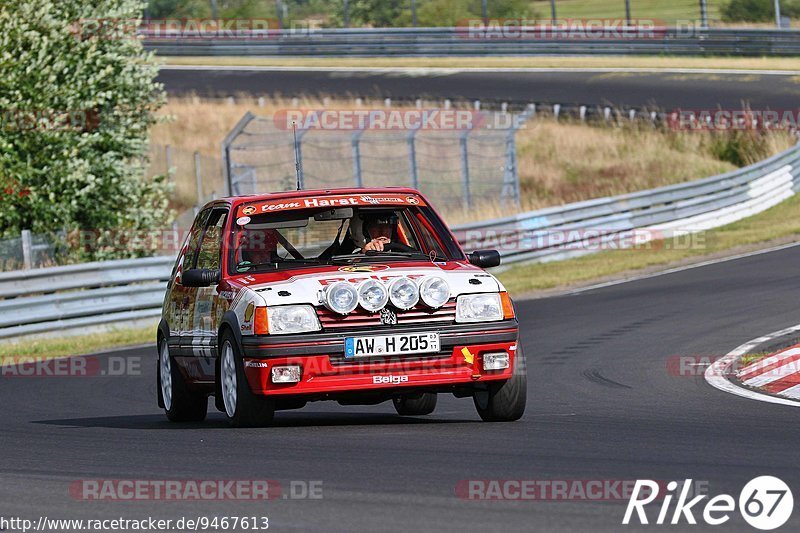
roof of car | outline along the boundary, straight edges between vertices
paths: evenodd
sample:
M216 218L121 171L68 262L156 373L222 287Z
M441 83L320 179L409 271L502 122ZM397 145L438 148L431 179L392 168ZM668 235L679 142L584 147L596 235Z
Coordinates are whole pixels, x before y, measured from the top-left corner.
M287 198L299 198L319 196L347 194L369 194L392 193L422 195L418 190L408 187L375 187L365 188L360 188L307 189L299 190L283 191L268 193L234 196L225 197L209 202L209 205L216 203L218 204L223 202L233 206L254 202Z

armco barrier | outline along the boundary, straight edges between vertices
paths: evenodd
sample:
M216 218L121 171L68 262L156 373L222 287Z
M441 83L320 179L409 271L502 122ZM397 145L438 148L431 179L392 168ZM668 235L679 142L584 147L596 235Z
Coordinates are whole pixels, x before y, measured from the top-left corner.
M505 264L529 260L546 261L559 260L589 253L603 247L599 241L627 242L655 237L673 232L690 233L720 226L762 211L792 196L800 186L800 144L757 164L713 177L618 196L597 199L523 213L510 217L462 225L453 229L464 249L499 248Z
M800 187L800 145L754 165L721 175L665 187L538 210L504 218L461 225L452 229L466 250L489 247L500 249L505 264L523 261L551 261L594 252L598 241L621 241L635 231L645 231L645 236L668 235L670 231L694 232L720 226L762 211L792 196ZM137 319L157 319L161 312L165 283L169 279L173 257L154 257L0 273L0 339L12 339L24 335L110 324L122 325ZM559 235L567 239L554 243L539 239L543 235Z
M659 54L680 55L794 56L800 54L800 31L785 29L741 29L657 28L652 35L646 34L637 38L588 38L580 37L552 38L534 34L525 37L513 35L508 38L495 35L491 38L482 38L470 33L468 28L444 27L440 28L342 28L338 29L241 31L213 38L189 31L181 32L180 37L170 37L168 31L160 35L152 31L142 31L145 48L166 56L363 56L396 56L567 55L571 54L610 55Z

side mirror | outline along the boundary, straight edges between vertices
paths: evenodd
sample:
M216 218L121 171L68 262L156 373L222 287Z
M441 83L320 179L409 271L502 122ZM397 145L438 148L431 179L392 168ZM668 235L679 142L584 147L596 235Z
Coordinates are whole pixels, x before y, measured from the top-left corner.
M186 287L207 287L220 282L220 271L218 270L195 268L183 272L181 276L181 284Z
M482 268L487 268L499 266L501 262L501 258L500 253L496 250L476 250L468 255L468 261L472 264Z

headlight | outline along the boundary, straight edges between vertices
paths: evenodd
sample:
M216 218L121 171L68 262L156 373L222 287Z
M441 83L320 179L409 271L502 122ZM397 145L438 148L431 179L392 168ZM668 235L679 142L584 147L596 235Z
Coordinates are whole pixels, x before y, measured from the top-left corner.
M375 312L383 308L387 303L389 299L389 294L385 286L381 283L373 279L368 279L361 282L357 287L358 297L361 307L370 312Z
M420 297L425 304L432 308L438 308L445 304L450 299L450 287L443 278L433 276L423 278L419 284L420 290Z
M307 332L321 330L320 324L313 306L307 305L286 305L288 306L267 307L269 334L286 334Z
M418 303L419 299L419 290L416 284L409 278L404 276L395 279L390 283L388 288L389 292L389 296L392 304L399 309L404 310L410 309Z
M356 307L358 303L358 294L355 288L349 283L341 281L328 286L325 292L324 301L325 305L332 311L342 314L347 314L353 311Z
M459 296L457 300L456 311L456 322L471 322L494 321L503 320L503 312L500 293L484 293L482 294L472 294Z

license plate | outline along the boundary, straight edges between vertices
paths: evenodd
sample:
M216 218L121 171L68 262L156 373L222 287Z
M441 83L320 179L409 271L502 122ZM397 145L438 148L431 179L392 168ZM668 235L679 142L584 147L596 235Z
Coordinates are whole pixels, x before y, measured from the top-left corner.
M386 335L382 336L350 337L345 338L345 357L347 358L425 353L436 352L440 351L439 333L421 333Z

